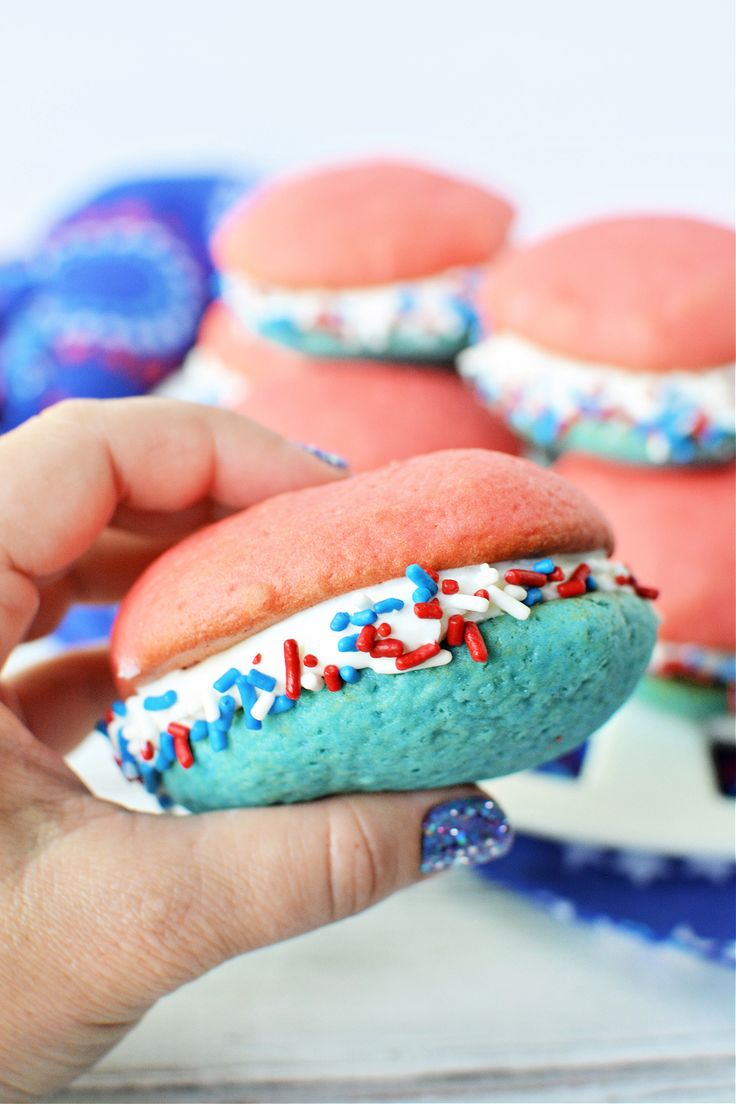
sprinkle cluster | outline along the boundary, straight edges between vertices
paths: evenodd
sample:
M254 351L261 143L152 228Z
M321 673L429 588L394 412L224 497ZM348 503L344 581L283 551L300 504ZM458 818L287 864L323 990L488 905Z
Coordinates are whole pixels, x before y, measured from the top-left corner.
M656 645L649 669L650 674L663 678L683 679L700 685L726 688L732 696L736 681L736 655L731 652L720 651L691 644L679 644L660 640Z
M641 440L650 462L686 464L705 456L723 458L733 455L736 445L731 413L733 402L732 372L727 366L697 373L678 371L662 374L636 373L608 366L571 361L507 334L490 338L462 353L459 363L460 372L474 385L485 402L501 406L512 426L543 449L556 446L578 424L591 422L629 427Z
M459 269L437 277L401 284L389 284L377 287L339 290L286 290L245 281L242 277L224 279L223 296L235 314L249 327L289 343L305 336L320 335L339 346L381 351L394 341L433 337L454 340L463 345L476 321L470 304L472 286L477 278L475 271Z
M539 602L580 597L592 591L623 588L644 598L656 598L656 590L642 586L626 569L607 560L602 553L592 553L583 560L568 556L492 566L485 564L439 572L415 562L407 567L404 578L377 585L371 594L360 591L331 600L289 618L184 671L172 672L124 702L116 700L98 727L111 739L120 767L128 778L141 780L148 791L160 796L162 774L176 763L185 770L194 765L196 744L206 740L215 754L227 749L235 716L241 714L245 729L259 732L267 718L293 709L305 691L337 693L358 682L364 669L391 675L450 663L454 648L463 648L474 663L488 662L488 647L477 622L505 614L524 622Z

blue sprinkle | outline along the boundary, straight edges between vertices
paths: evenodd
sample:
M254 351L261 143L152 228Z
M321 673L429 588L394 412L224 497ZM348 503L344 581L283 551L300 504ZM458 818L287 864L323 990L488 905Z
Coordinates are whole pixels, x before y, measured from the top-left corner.
M598 589L598 585L596 581L592 576L588 576L586 580L586 592L595 591Z
M213 752L219 752L225 750L228 745L227 730L223 730L218 727L219 722L215 722L209 724L209 735L210 745Z
M276 679L264 673L252 668L247 677L249 684L253 686L268 692L273 691L276 685Z
M216 752L224 750L228 745L227 733L230 729L235 710L235 699L229 695L223 695L219 701L220 717L217 721L209 722L208 729L211 749Z
M149 696L144 698L143 705L146 710L153 711L164 710L172 707L178 700L175 690L169 690L162 694L157 696Z
M360 677L360 672L352 666L348 665L339 668L339 674L344 683L352 684L357 683Z
M545 558L536 562L533 566L534 571L545 574L552 574L555 566L553 560L550 558Z
M170 796L164 793L165 794L159 794L157 795L160 808L164 811L169 809L173 806L174 802Z
M546 446L552 446L559 434L561 420L551 409L541 414L534 422L534 437L537 443Z
M128 742L120 732L118 735L118 742L120 757L121 761L131 763L137 768L138 764L128 749Z
M356 612L350 616L350 622L356 626L364 626L375 623L377 619L377 614L371 609L366 609Z
M330 629L337 632L343 631L350 624L350 615L346 612L342 611L335 614L330 623Z
M206 738L208 734L208 726L206 721L202 720L196 720L193 724L190 731L190 740L194 742L198 742Z
M437 585L429 574L417 563L408 566L405 573L408 579L418 587L426 588L430 593L431 598L437 593L438 589Z
M176 755L173 737L169 732L160 732L160 750L163 755L172 762L176 759Z
M217 679L213 684L213 688L220 693L224 693L232 687L240 676L241 672L233 666Z
M256 691L249 678L242 677L237 680L236 684L240 693L243 709L246 728L253 730L260 730L262 726L261 722L251 716L250 712L257 699Z
M219 705L220 713L220 720L214 723L219 724L225 723L229 729L235 712L235 699L230 695L225 694L220 699Z
M284 694L277 695L271 708L270 713L277 714L288 711L296 705L295 701L289 698Z
M160 774L155 768L146 766L141 766L141 773L145 790L150 794L156 795L158 789L160 778Z
M358 634L353 634L341 638L338 642L337 646L339 651L344 652L357 651L357 646Z
M413 591L412 600L416 603L422 603L429 602L434 595L427 587L418 587Z
M111 707L113 712L118 716L123 717L127 714L127 709L126 704L122 701L117 700L113 702Z
M542 601L542 592L540 588L535 587L528 588L526 597L522 603L530 607L531 607Z
M379 615L392 612L399 611L404 608L404 603L402 600L395 598L387 598L374 604L374 610Z
M99 732L105 736L105 737L109 738L109 734L107 725L103 719L95 724L95 730Z

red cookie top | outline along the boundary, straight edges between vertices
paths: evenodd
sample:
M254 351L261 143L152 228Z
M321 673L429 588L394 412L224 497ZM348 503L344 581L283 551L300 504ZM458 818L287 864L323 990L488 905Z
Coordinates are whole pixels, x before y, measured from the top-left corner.
M555 469L597 502L613 524L617 542L617 554L634 569L641 582L661 589L657 608L664 618L659 635L663 640L728 650L736 648L736 568L734 542L736 467L733 463L711 468L662 469L653 467L630 468L594 458L570 453L557 462Z
M499 417L486 411L469 390L450 369L373 361L310 358L273 343L248 335L225 307L211 307L199 332L198 347L212 353L230 369L246 376L251 384L245 399L238 404L239 411L289 439L312 444L346 458L354 471L369 470L389 462L440 449L464 447L486 448L518 455L521 450L520 441Z
M521 448L520 441L499 417L486 411L459 378L447 369L414 367L378 362L321 362L313 363L295 378L277 376L253 385L238 411L290 439L309 443L346 458L354 471L362 471L439 449L479 447L519 455Z
M602 515L582 494L559 477L525 460L486 450L453 450L421 456L330 484L283 494L206 528L169 550L144 572L122 603L112 636L112 662L122 689L176 666L186 666L296 612L334 596L404 575L407 565L417 561L439 570L473 563L612 547L612 534Z
M509 331L558 353L630 369L660 372L711 367L731 363L736 355L734 317L736 238L732 229L692 218L659 216L629 216L586 224L507 255L492 267L479 293L479 303L492 331Z
M487 263L503 243L514 212L507 201L477 184L409 163L376 160L314 171L270 184L244 201L228 215L215 235L212 252L219 267L254 280L286 288L349 288L425 278L455 267Z

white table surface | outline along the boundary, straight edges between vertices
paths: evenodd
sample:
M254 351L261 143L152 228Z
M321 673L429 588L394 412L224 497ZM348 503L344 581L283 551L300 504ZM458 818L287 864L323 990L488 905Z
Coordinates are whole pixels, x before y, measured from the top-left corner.
M733 1101L734 980L731 972L673 949L653 948L626 934L559 922L523 900L480 881L468 871L457 871L410 889L358 918L231 962L162 1001L118 1047L56 1101L492 1101L515 1102L684 1101ZM106 793L122 791L98 743L77 756L76 765Z

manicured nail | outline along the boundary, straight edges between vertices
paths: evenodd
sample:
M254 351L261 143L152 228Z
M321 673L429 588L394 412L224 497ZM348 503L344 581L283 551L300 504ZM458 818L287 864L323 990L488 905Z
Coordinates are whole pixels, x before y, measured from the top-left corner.
M335 468L343 470L349 468L349 462L344 458L335 453L329 452L313 445L300 442L294 442L301 448L323 462Z
M422 827L422 855L420 871L426 873L442 870L457 864L476 865L489 862L506 854L513 841L513 831L503 811L490 797L483 795L471 795L444 802L430 809L424 819Z

